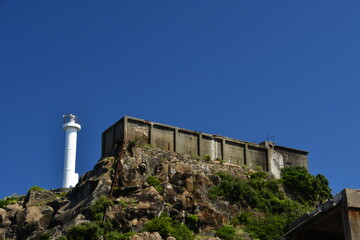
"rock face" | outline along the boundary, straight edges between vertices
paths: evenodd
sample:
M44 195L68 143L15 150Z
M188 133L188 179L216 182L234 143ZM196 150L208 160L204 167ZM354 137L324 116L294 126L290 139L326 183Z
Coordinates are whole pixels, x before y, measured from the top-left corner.
M221 180L216 174L221 171L236 175L242 175L243 170L240 166L207 161L197 157L146 147L136 147L129 153L127 152L121 160L123 167L115 186L113 196L114 205L107 209L106 218L112 220L114 227L124 232L130 231L140 232L144 224L152 218L165 214L184 223L189 223L191 216L197 215L198 222L190 224L195 232L205 234L224 225L240 210L223 200L211 200L207 191ZM113 180L115 157L108 157L99 161L92 170L83 175L76 187L67 192L63 193L56 191L29 191L23 201L0 209L0 239L36 239L40 234L49 233L55 239L65 234L70 227L90 219L88 207L95 203L102 196L108 196ZM151 239L157 240L162 238L156 233L142 233L131 237L132 240ZM148 179L150 175L161 181L158 185L154 185Z

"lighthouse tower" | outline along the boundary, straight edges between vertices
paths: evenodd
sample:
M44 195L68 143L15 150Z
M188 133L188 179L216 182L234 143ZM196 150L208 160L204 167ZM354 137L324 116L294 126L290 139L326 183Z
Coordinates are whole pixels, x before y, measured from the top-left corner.
M76 153L77 137L77 133L81 128L81 127L77 118L75 115L70 114L63 116L64 121L63 128L66 132L65 151L64 166L64 170L63 187L66 188L74 187L78 182L79 175L75 173Z

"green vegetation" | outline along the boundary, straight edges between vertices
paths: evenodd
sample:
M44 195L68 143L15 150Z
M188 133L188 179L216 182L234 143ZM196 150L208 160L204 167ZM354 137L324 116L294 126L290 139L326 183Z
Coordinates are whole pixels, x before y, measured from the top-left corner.
M51 238L51 234L49 233L42 233L44 234L40 234L36 239L37 240L50 240Z
M110 220L103 222L105 212L108 207L113 205L114 203L113 201L109 200L106 196L102 196L91 206L88 208L90 216L91 221L89 222L82 223L71 228L68 231L65 239L70 240L95 240L99 239L114 240L127 240L131 236L135 234L131 232L121 233L114 228ZM124 199L122 203L125 203Z
M141 142L140 147L149 148L156 148L152 145L147 143L142 143Z
M34 206L42 206L47 204L53 201L57 198L62 198L66 196L67 196L68 192L60 192L62 193L57 193L56 195L51 198L44 201L39 202Z
M178 240L193 240L194 236L191 230L189 230L187 226L183 224L178 221L166 216L160 216L160 217L152 219L144 225L143 231L152 232L157 232L165 239L170 236L174 237Z
M215 237L218 237L225 240L240 240L243 238L236 236L236 230L234 226L230 225L226 225L218 229L215 233Z
M283 171L281 180L269 179L265 171L251 172L247 173L248 179L243 179L221 172L218 174L222 181L216 186L209 190L209 194L211 198L222 196L230 202L239 204L244 209L251 208L255 212L261 212L261 214L255 214L251 212L243 212L230 222L233 224L245 226L245 230L254 238L270 240L279 239L286 230L287 225L298 217L310 210L316 205L331 198L331 191L328 185L327 179L322 175L312 176L304 167L286 167ZM224 234L228 237L221 237L227 239L236 239L231 237L233 232L231 226L225 226L219 230L218 236ZM284 193L280 188L282 183L291 193ZM295 201L291 200L292 197Z
M29 190L30 191L49 191L45 189L35 185L36 186L32 186Z
M94 221L102 221L104 217L105 212L108 207L113 205L113 202L106 197L105 196L101 196L95 203L95 204L89 207L90 215L90 219Z
M73 227L69 229L67 234L66 237L67 240L96 240L100 239L113 240L125 240L129 239L130 235L131 236L135 234L131 232L123 233L114 230L113 226L110 221L103 222L99 221L94 221L96 222L88 222L82 223Z
M197 230L199 220L199 216L196 214L191 214L193 215L188 215L186 218L185 223L189 228L189 229L193 230Z
M293 191L292 197L296 200L304 204L322 203L332 198L331 190L328 186L329 182L323 175L319 174L315 176L309 174L306 168L302 167L285 167L282 172L282 181L285 187Z
M108 240L127 240L132 236L136 234L132 232L123 233L120 233L116 231L112 231L110 232L105 235L105 239Z
M280 239L283 234L285 233L287 224L290 222L288 217L284 214L271 214L264 218L259 218L253 217L251 218L249 223L246 225L245 230L249 233L251 237L256 238L263 240L276 240ZM291 219L291 221L295 219L289 218Z
M204 156L204 160L209 161L211 161L211 155L209 154L205 154Z
M70 240L95 240L100 239L100 238L104 233L104 229L100 227L98 223L92 222L88 222L77 225L69 229L67 235L67 239Z
M191 214L193 215L189 215L188 214L187 219L190 223L196 224L199 220L199 216L195 214Z
M68 192L68 191L64 192L61 192L56 194L56 198L62 198L67 196Z
M19 196L13 195L14 196L9 196L2 199L0 199L0 208L4 208L9 205L14 204L18 202L20 198Z
M163 192L163 188L162 188L160 180L158 178L154 176L149 176L149 178L148 176L146 180L149 184L149 185L154 187L159 193Z

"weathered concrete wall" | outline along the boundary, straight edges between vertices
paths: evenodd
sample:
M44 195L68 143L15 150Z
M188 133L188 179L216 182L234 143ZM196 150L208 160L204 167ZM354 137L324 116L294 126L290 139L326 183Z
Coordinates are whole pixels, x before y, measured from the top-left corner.
M209 154L212 159L221 159L228 163L240 165L247 165L251 167L260 166L263 170L272 172L276 178L280 178L280 169L285 165L303 166L307 168L307 156L308 152L300 150L277 146L270 142L265 142L261 144L257 144L221 136L202 133L184 129L125 116L119 121L103 132L102 139L102 157L105 157L114 155L117 147L121 141L127 142L133 140L137 140L141 143L147 143L159 148L176 152L203 156Z
M158 148L159 148L171 151L175 151L174 144L175 143L174 138L175 138L174 131L173 129L164 126L158 125L154 125L150 128L151 130L151 134L150 132L151 137L151 141L145 142L151 144Z
M281 146L274 146L274 149L282 155L285 167L286 165L291 166L302 166L306 168L308 168L308 162L307 153L303 151L295 149L283 147Z
M245 165L245 149L246 145L238 142L233 141L225 140L224 151L224 159L228 159L228 163L230 163L240 165Z

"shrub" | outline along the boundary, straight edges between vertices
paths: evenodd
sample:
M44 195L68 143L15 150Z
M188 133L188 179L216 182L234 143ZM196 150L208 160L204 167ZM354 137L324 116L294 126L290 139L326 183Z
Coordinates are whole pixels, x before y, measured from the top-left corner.
M110 232L105 235L105 239L108 240L127 240L132 236L136 234L132 232L124 233L120 233L116 231L112 231Z
M101 228L97 223L91 222L87 222L79 225L77 225L69 229L67 235L67 239L70 240L96 240L100 238L104 233L104 229Z
M15 195L13 196L9 196L2 199L0 199L0 208L4 208L9 205L14 204L18 202L20 198L20 197Z
M176 220L173 220L172 225L173 228L171 234L170 232L170 236L172 236L176 238L174 239L181 240L193 240L194 238L193 232L185 225Z
M45 189L40 187L35 185L36 186L32 186L29 190L30 191L48 191Z
M193 215L188 215L187 218L189 221L195 224L199 221L199 216L195 214L191 214Z
M185 222L188 227L192 230L196 229L197 227L197 225L199 221L199 216L195 214L191 214L193 215L188 215L186 218L186 222Z
M236 225L241 224L245 225L248 224L252 216L251 217L251 213L247 212L243 212L240 214L235 218L231 221L231 224Z
M204 156L204 160L209 161L211 161L211 155L209 154L205 154Z
M287 223L286 219L281 216L277 215L273 215L265 218L252 218L252 219L249 224L246 225L246 231L249 232L251 237L260 239L265 240L276 240L280 239L284 232L285 232Z
M163 188L162 188L160 180L156 177L154 176L150 176L148 177L147 177L146 181L148 182L150 186L153 186L160 194L163 190Z
M293 196L296 200L304 204L313 204L317 202L321 203L328 200L332 198L331 190L328 186L328 180L324 176L319 174L315 177L309 173L307 169L303 167L285 167L282 171L282 181L285 187L295 192Z
M217 237L221 238L225 240L234 240L235 238L235 228L233 226L229 225L226 225L218 229L215 233L215 237Z
M102 221L106 210L108 207L113 205L113 202L106 197L105 196L101 196L95 203L95 204L89 207L90 215L90 219L96 221Z
M37 240L50 240L51 238L51 234L49 233L42 233L44 234L40 234L36 239Z
M310 205L306 205L301 201L291 201L281 189L280 185L282 181L267 178L267 173L262 171L248 174L249 179L241 179L225 173L220 172L219 175L221 179L220 183L209 190L210 197L222 196L229 201L239 204L244 208L251 208L263 213L266 217L258 218L247 212L242 213L230 222L235 225L241 224L245 226L246 231L250 233L252 237L260 239L279 239L284 232L288 224L306 212L310 210ZM323 191L317 191L311 196L328 196L328 189L323 186L327 186L327 180L322 176L313 177L311 174L307 175L301 172L301 174L295 172L290 174L286 171L287 181L297 179L301 184L295 184L295 186L301 186L305 189L319 189ZM217 236L227 239L236 239L236 236L233 236L234 228L227 225L217 231ZM295 174L298 174L305 179L299 177ZM305 190L302 191L305 195ZM322 187L316 186L321 185Z
M159 232L159 234L164 238L166 238L171 235L170 234L172 231L172 219L169 217L164 216L160 216L160 217L152 219L144 225L143 231L152 232Z
M209 189L209 196L214 199L219 196L223 196L224 194L224 193L220 187L219 186L215 186Z
M157 232L165 239L170 236L174 237L178 240L193 240L194 238L192 231L188 229L186 225L183 224L178 221L174 220L169 217L165 216L160 216L160 217L152 219L144 225L143 231L152 232Z

